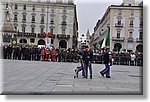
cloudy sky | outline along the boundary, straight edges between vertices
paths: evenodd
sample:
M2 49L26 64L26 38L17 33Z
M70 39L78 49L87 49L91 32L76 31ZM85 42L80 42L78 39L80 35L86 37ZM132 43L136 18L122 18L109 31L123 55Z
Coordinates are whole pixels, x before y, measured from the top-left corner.
M101 18L105 12L108 6L118 4L120 5L123 1L124 0L75 0L75 3L77 7L77 14L79 26L79 34L82 35L80 34L84 34L88 31L86 30L89 29L91 34L92 32L93 34L94 28L98 20L101 19ZM136 0L136 2L143 1L141 0Z

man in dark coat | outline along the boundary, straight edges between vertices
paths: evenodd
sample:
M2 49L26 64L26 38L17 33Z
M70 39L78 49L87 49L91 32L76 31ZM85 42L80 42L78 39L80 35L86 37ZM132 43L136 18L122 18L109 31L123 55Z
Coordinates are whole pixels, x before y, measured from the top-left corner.
M93 55L92 51L88 48L85 48L87 49L83 52L83 56L84 68L85 77L82 78L88 78L88 69L89 67L90 75L90 79L92 79L92 66L91 66Z
M18 46L14 46L13 49L13 60L16 60L18 57L18 53L19 49Z
M18 60L21 60L21 56L22 58L21 54L22 54L21 50L21 46L19 46L18 49Z
M3 58L6 59L7 59L7 53L8 55L7 46L5 44L3 47Z
M12 59L12 46L10 45L7 47L8 59Z
M24 50L25 58L25 60L29 60L29 47L27 45Z

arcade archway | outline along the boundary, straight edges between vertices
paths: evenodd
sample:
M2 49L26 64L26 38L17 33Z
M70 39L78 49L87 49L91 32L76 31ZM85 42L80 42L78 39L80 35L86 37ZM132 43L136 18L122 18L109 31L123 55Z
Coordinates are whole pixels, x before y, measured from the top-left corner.
M27 41L26 39L22 39L18 42L21 43L25 43L26 45Z
M122 47L123 46L119 43L115 43L114 46L114 51L115 51L119 52Z
M45 41L42 39L41 38L38 42L38 45L45 45Z
M65 40L61 40L59 43L59 47L62 48L67 48L67 42Z
M139 44L141 45L137 45L136 47L136 51L141 52L143 52L143 45Z

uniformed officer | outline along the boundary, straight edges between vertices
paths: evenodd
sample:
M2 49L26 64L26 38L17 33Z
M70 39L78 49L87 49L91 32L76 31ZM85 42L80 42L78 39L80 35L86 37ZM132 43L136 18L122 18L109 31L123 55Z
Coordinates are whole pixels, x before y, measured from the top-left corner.
M105 66L105 70L104 68L101 72L100 70L100 74L104 77L105 73L106 74L106 78L111 78L110 75L110 67L112 63L111 61L112 59L112 54L109 50L109 48L106 48L106 52L104 52L103 57L104 62Z

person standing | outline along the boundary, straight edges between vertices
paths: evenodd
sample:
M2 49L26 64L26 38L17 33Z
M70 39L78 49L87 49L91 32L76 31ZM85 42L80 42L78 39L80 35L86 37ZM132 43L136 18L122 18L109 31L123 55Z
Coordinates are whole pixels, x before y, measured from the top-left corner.
M133 66L135 65L135 61L136 55L132 52L130 56L131 60L130 61L130 65L134 65Z
M18 56L18 49L19 51L18 46L13 46L13 60L17 60Z
M12 55L13 49L11 45L10 45L7 47L8 59L12 59Z
M6 59L7 59L7 53L8 55L7 46L5 44L3 47L3 58Z
M45 59L45 48L43 46L41 49L41 58L43 62Z
M101 72L100 70L100 74L104 77L105 73L106 74L106 78L111 78L110 73L110 67L111 65L109 64L113 64L111 62L112 58L112 54L109 50L109 48L106 48L106 53L105 51L103 55L103 59L105 66L105 70L104 68Z
M21 50L21 46L18 46L18 60L21 60L21 53L22 55Z
M40 56L41 49L36 46L35 49L35 54L36 58L35 59L36 61L40 61L41 55Z
M50 49L48 48L46 48L46 60L49 61L50 57Z
M93 55L89 48L85 48L87 49L83 52L83 58L84 66L84 70L85 76L82 78L88 78L88 69L89 67L90 75L90 79L92 79L92 68L91 64Z
M56 53L57 53L55 48L53 48L52 51L52 61L55 62L56 62Z
M90 79L92 79L92 67L93 55L93 51L90 49L88 49L88 57L89 63L88 61L88 66L90 73ZM87 72L88 74L88 69Z

